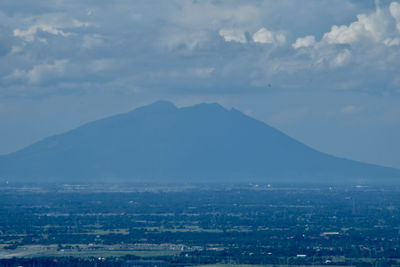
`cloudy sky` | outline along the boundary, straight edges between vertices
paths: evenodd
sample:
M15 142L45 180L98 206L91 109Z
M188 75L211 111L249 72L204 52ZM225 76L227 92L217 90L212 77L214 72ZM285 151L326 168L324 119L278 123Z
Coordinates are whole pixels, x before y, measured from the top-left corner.
M400 1L348 0L240 0L236 1L188 0L118 0L114 1L102 0L1 0L0 5L0 154L10 153L42 138L74 128L86 122L129 110L157 100L170 100L181 106L204 102L217 102L228 108L234 107L281 130L291 136L321 151L348 158L400 168Z

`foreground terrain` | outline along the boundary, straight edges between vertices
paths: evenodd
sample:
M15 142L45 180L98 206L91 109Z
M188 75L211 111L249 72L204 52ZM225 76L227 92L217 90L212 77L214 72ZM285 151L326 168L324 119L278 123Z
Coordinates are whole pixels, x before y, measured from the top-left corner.
M0 266L108 266L177 266L217 264L239 264L273 266L311 265L364 266L400 266L400 188L388 187L344 186L340 187L318 186L249 185L204 186L104 185L74 185L18 186L4 185L0 187Z

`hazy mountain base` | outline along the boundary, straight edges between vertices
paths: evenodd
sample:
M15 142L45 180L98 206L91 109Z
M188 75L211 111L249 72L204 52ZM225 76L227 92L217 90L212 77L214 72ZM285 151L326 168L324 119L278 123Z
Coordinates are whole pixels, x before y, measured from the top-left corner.
M15 153L0 157L0 176L3 181L26 182L137 182L180 183L223 182L273 182L304 183L399 183L400 170L382 167L334 157L317 151L291 138L264 123L253 119L236 110L227 110L216 104L204 104L183 108L177 108L170 102L159 102L129 112L90 123L69 132L47 138Z

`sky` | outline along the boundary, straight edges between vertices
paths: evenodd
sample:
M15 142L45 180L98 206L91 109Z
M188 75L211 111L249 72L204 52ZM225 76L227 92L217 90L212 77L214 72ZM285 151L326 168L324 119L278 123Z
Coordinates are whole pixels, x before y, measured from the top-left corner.
M381 165L400 168L400 1L348 0L236 0L168 0L118 0L114 1L98 0L1 0L0 5L0 154L10 153L46 137L72 129L87 122L130 110L160 100L169 100L180 106L216 102L227 108L235 108L278 129L313 148L333 155Z

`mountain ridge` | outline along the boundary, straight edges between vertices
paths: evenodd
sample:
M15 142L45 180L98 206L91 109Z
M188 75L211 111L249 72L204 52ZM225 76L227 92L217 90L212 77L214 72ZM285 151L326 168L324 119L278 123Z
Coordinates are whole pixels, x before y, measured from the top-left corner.
M336 157L315 150L261 121L252 118L235 109L228 110L216 103L197 105L179 108L169 101L159 101L124 113L87 123L79 127L63 133L46 138L23 149L0 157L0 177L4 179L25 182L85 182L124 182L131 181L160 182L270 182L274 181L304 183L313 182L321 183L334 182L361 182L374 183L382 181L397 182L400 175L400 170Z

